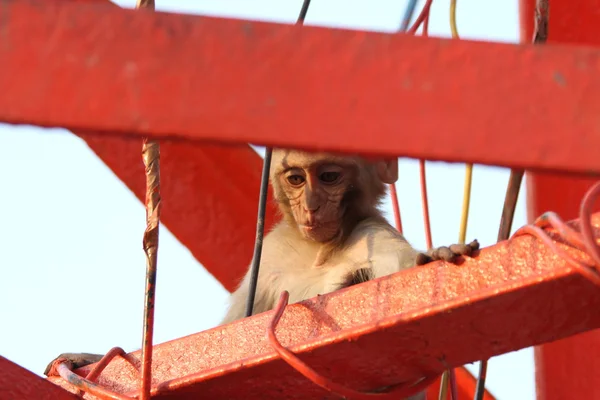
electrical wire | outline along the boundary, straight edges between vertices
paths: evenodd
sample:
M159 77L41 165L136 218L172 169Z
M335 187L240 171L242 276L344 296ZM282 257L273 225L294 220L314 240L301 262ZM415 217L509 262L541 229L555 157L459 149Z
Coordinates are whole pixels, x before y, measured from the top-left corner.
M421 189L422 207L423 212L424 224L426 243L427 248L430 249L433 247L430 220L426 179L426 173L425 160L419 160L420 184Z
M391 200L394 213L395 224L398 231L402 233L402 228L401 217L398 198L395 183L389 185L390 193ZM417 4L417 0L409 0L401 23L400 29L401 33L407 31L410 22L414 13ZM429 4L432 0L428 0ZM408 33L414 33L413 31ZM423 14L423 11L420 13ZM421 18L421 15L418 17Z
M258 278L264 238L264 229L266 209L266 205L268 194L268 187L272 154L272 148L266 148L261 179L258 211L254 252L250 269L250 276L249 291L246 304L245 315L247 317L252 315L258 281ZM304 0L297 21L298 26L303 24L309 8L311 0Z
M415 34L419 27L423 24L423 29L422 36L428 36L428 24L431 6L434 0L427 0L421 12L417 18L414 23L408 31L408 33Z
M459 243L463 245L466 241L466 234L469 214L471 194L472 179L473 165L469 163L470 164L466 164L464 183L463 196L463 200L461 216L459 234Z
M404 16L400 27L400 31L402 32L406 32L407 30L417 5L417 0L409 0L407 6L405 10Z
M466 235L470 204L472 176L472 164L466 164L463 196L463 200L459 233L459 243L464 244L466 241ZM456 378L453 369L446 370L442 377L442 383L440 387L440 391L439 400L446 399L448 387L450 387L451 397L453 400L457 400ZM451 0L449 13L451 34L453 39L459 39L456 18L456 6L457 0Z
M391 201L393 209L394 217L396 228L401 234L403 230L401 219L401 215L397 193L396 187L394 183L389 185Z

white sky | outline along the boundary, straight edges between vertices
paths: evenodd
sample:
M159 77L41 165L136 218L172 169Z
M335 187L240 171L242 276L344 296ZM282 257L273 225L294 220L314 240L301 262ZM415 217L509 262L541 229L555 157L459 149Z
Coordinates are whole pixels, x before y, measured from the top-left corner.
M141 342L145 263L141 245L145 214L143 206L124 185L89 149L83 141L64 130L0 125L0 169L3 173L0 209L4 211L0 225L2 276L0 283L0 354L40 375L46 364L61 352L104 352L117 345L129 350L139 349ZM155 344L216 326L224 313L227 292L163 226L161 233L156 313ZM378 0L313 0L305 24L394 32L399 25L406 1ZM428 163L428 185L434 245L453 243L458 237L464 166L441 163ZM459 32L463 38L511 42L518 42L518 1L458 0L457 16ZM158 0L158 9L190 13L294 23L303 0ZM477 238L485 247L495 242L508 174L505 169L475 166L468 239ZM500 400L534 400L533 350L526 349L491 359L487 387ZM398 187L405 233L416 247L425 248L420 200L417 162L401 159ZM432 9L430 29L432 36L450 36L448 21L448 0L436 0ZM526 223L524 200L519 200L514 229ZM133 8L135 0L120 0L119 5ZM392 217L389 202L384 210ZM475 373L477 364L469 367Z

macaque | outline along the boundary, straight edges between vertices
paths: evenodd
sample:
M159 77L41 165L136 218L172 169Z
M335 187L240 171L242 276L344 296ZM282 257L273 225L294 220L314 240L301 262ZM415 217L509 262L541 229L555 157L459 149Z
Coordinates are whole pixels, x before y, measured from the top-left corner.
M360 157L306 152L291 150L273 149L270 178L275 198L283 218L264 238L263 248L253 311L254 315L274 308L281 291L289 291L289 303L293 303L396 272L435 260L453 261L458 255L469 255L480 247L476 240L469 244L431 249L426 253L414 249L397 230L388 223L378 208L386 192L386 184L393 184L398 178L398 159L370 161ZM222 324L244 318L251 274L249 270L238 288L230 297L230 305Z
M275 306L281 291L289 291L289 304L300 301L436 260L452 261L459 255L470 255L480 247L476 239L469 244L431 249L426 253L415 250L399 232L388 223L378 208L386 192L386 184L393 184L398 178L398 159L369 161L359 157L312 153L291 150L273 149L270 178L275 198L283 218L264 238L262 255L253 310L253 315L270 310ZM251 274L250 269L230 298L230 306L221 324L244 318ZM408 400L425 400L425 391L411 396Z
M285 290L289 291L289 303L293 303L436 260L453 261L457 256L470 255L480 247L476 240L469 244L435 248L423 253L413 248L398 231L387 222L378 208L386 192L386 184L395 183L398 175L398 159L370 161L360 157L306 152L291 150L273 149L270 179L276 200L283 218L269 233L265 235L253 311L254 315L273 309L281 292ZM235 292L231 294L229 308L221 324L229 323L244 317L246 301L249 292L250 274L249 270ZM98 361L102 356L89 354L82 358L77 354L62 354L77 367ZM409 398L413 400L424 399L424 392ZM51 370L49 364L46 374Z

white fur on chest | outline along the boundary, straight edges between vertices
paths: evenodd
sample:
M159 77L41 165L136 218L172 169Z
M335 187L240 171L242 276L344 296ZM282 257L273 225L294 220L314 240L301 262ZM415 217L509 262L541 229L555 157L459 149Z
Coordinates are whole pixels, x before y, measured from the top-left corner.
M406 251L411 248L406 241L390 227L385 227L367 220L356 227L348 239L343 251L338 252L320 266L314 266L320 246L318 243L305 242L298 246L293 247L291 241L280 247L275 251L267 251L266 260L271 266L267 281L276 295L287 289L290 295L290 303L301 301L322 294L328 293L340 288L343 284L354 271L364 268L371 268L377 277L393 273L405 268Z

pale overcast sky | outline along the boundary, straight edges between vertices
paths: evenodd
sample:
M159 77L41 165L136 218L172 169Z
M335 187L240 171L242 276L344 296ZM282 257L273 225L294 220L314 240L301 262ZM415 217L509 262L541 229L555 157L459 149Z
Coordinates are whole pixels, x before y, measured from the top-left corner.
M61 352L104 352L117 345L129 350L140 348L145 265L141 244L145 223L144 207L114 174L93 154L82 140L63 130L0 125L0 169L3 173L0 208L4 213L0 226L1 260L4 276L0 282L0 354L40 375L46 364ZM163 226L161 235L156 313L155 344L214 327L224 314L227 292ZM305 24L393 32L399 25L407 0L313 0ZM428 169L428 183L434 245L457 241L462 198L464 166L430 162ZM510 42L518 42L518 1L458 0L457 16L459 32L463 38ZM157 0L159 10L290 23L295 22L302 0ZM495 242L508 174L505 169L475 166L468 239L477 238L485 247ZM500 400L534 400L533 350L526 349L491 359L487 387ZM420 200L417 162L403 159L400 165L399 195L405 233L415 246L425 248ZM432 35L449 37L448 12L449 0L436 0L432 9L430 29ZM526 224L525 204L521 196L514 226ZM121 1L117 4L133 8L135 0ZM388 202L384 208L391 218L391 208ZM478 366L472 365L469 369L476 372Z

